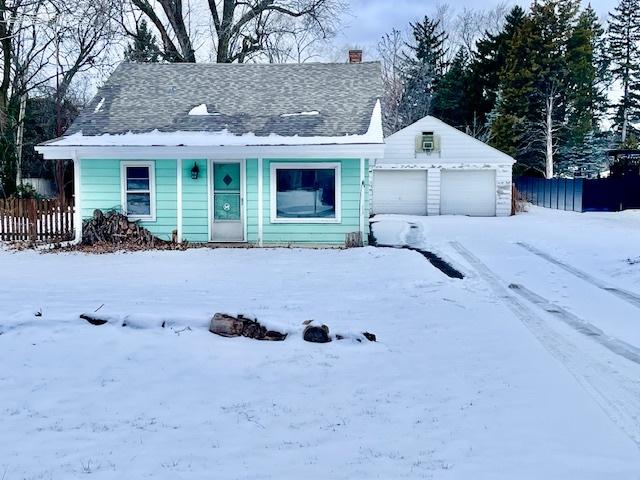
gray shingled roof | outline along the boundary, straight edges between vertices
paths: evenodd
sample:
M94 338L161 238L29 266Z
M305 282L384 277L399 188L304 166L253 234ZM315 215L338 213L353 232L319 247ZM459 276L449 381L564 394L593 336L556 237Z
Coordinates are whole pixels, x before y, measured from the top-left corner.
M177 131L197 131L216 132L227 128L230 133L239 135L251 132L258 136L270 135L316 137L362 134L367 132L376 101L382 94L379 62L355 64L139 64L121 63L66 133L68 135L82 131L83 135L117 134L129 132L140 133L157 129L164 132ZM191 116L187 113L194 107L204 103L210 113L216 112L221 115ZM318 115L294 116L280 116L317 110Z

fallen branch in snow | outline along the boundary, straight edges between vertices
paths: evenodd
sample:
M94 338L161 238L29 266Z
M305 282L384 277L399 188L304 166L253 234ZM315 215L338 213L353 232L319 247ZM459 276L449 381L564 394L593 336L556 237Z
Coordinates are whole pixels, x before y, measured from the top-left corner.
M209 331L222 337L243 337L266 341L284 341L290 332L276 331L283 329L275 326L268 327L262 324L255 318L240 314L236 316L223 313L217 313L210 319ZM313 320L307 320L303 322L304 328L302 336L305 341L315 343L328 343L334 340L349 340L360 343L367 341L376 342L376 335L368 332L356 333L342 332L331 335L328 326L323 324L315 324ZM155 326L162 328L167 328L167 321L155 318L133 317L126 315L96 314L99 309L92 313L82 313L79 317L92 325L101 326L110 323L121 327L142 328L147 328ZM192 329L188 324L181 329L173 331L178 335Z
M103 325L109 322L108 321L108 320L94 316L89 314L84 313L80 315L81 319L85 320L91 324L97 326Z
M220 313L216 313L211 320L209 331L215 334L226 337L235 337L242 336L259 340L278 341L284 340L287 336L287 334L268 329L259 323L256 319L248 318L240 314L236 317L226 314Z
M191 328L188 326L179 330L174 330L174 333L179 336L182 333L186 331L191 331ZM164 328L165 322L163 322L162 327L163 328Z

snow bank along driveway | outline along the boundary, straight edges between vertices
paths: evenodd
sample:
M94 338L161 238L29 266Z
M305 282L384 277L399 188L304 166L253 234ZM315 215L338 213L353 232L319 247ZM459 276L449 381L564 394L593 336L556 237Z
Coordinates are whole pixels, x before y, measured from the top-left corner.
M623 314L636 307L591 284L585 310L573 309L579 282L586 282L513 242L524 240L627 290L638 291L636 266L611 263L614 256L624 255L624 242L638 242L629 233L611 256L589 264L587 250L597 243L594 232L581 253L565 254L572 237L585 234L563 219L535 213L513 219L387 218L375 228L400 243L409 240L436 251L468 275L464 280L450 279L431 266L419 253L391 248L368 248L349 250L199 250L106 255L13 253L0 250L0 332L0 479L44 478L265 479L425 479L639 479L640 455L630 410L636 406L640 365L604 347L507 287L517 282L589 323L604 322L597 327L635 346L637 331L616 313L602 318L602 293ZM217 337L206 331L209 316L215 312L246 312L297 333L306 318L327 323L334 332L370 330L378 335L379 343L335 342L325 345L303 343L298 334L275 344ZM104 305L99 312L127 317L128 327L87 325L76 316ZM566 237L545 235L540 226L553 221ZM407 221L419 224L419 229L409 229Z

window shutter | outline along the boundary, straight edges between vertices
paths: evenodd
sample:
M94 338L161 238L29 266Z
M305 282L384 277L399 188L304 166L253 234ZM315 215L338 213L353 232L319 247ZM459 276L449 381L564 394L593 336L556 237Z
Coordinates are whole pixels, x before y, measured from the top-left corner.
M434 147L433 151L439 153L441 150L441 140L439 135L435 135L434 133L433 138Z

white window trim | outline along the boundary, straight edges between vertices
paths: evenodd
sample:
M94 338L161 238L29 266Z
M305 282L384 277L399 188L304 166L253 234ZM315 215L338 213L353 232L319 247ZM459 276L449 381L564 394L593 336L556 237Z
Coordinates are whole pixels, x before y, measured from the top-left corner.
M333 162L313 162L305 163L289 162L285 163L279 162L271 162L270 167L270 222L277 224L341 224L341 163ZM334 218L317 218L313 217L305 218L278 218L276 201L277 193L277 183L276 169L335 169L335 206L336 212Z
M129 220L138 220L152 222L156 221L156 196L155 173L155 161L128 161L126 162L121 162L121 200L122 210ZM137 192L146 193L146 191L137 190L133 190L130 192L127 189L126 167L149 167L149 173L150 215L129 215L127 211L127 193L134 193Z

